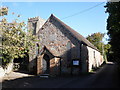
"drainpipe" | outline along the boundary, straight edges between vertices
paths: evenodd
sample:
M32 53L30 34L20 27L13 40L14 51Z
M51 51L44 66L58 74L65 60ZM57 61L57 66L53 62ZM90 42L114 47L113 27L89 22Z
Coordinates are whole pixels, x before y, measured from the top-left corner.
M81 56L82 48L82 41L80 44L80 54L79 67L79 74L81 74L82 66L82 60Z
M59 66L60 70L60 73L59 73L61 77L61 57L60 59L60 68Z

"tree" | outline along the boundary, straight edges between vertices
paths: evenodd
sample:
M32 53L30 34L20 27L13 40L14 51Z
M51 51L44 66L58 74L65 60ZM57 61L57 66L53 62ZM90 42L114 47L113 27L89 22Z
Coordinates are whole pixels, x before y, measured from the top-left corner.
M86 39L90 41L93 45L97 47L97 48L101 53L104 57L105 61L106 59L106 54L108 54L108 49L110 48L110 44L104 44L102 40L103 40L105 34L103 33L97 32L99 33L94 33L90 35L88 35Z
M3 16L8 14L8 7L0 7L0 16Z
M107 2L106 7L105 5L106 11L106 13L110 14L109 15L107 21L107 27L108 33L107 34L109 35L110 39L109 38L109 43L111 46L111 53L115 61L117 61L120 65L120 1L118 2Z
M26 22L21 22L17 19L16 18L13 22L9 23L6 18L4 18L1 20L0 27L1 36L2 44L2 48L0 48L1 49L0 51L0 55L2 55L1 57L3 62L1 63L4 65L5 65L11 61L12 60L16 58L23 57L27 54L24 53L30 53L31 48L35 47L36 43L35 43L37 40L36 36L32 35L32 31L31 33L29 29L28 31L25 23ZM19 15L18 17L20 17Z
M87 36L87 40L88 40L95 46L99 49L101 53L103 52L102 49L104 44L103 44L102 40L104 36L104 34L99 32L98 33L94 33L90 35Z

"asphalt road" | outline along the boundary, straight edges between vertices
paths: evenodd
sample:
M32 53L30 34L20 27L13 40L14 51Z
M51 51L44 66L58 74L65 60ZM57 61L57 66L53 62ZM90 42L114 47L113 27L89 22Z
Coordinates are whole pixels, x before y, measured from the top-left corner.
M119 81L120 83L120 81L117 69L116 70L117 65L113 63L109 63L111 62L108 63L95 72L90 74L77 76L60 77L48 78L41 78L38 76L32 76L28 77L20 78L13 80L8 80L3 82L2 84L3 88L119 88L120 86Z

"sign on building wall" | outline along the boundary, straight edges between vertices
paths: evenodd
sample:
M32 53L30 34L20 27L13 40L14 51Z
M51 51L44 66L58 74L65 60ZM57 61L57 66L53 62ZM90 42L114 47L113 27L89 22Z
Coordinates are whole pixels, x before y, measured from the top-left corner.
M79 65L79 60L73 60L73 65Z

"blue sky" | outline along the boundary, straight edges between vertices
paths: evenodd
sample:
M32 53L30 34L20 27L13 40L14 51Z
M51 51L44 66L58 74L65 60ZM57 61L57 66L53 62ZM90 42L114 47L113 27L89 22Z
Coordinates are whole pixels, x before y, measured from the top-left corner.
M20 20L28 21L26 20L30 17L34 17L39 16L42 18L47 20L51 14L53 14L60 19L65 23L82 35L85 37L93 33L100 32L105 33L107 32L106 27L106 21L108 16L109 15L105 13L105 9L104 7L106 3L104 3L100 5L99 6L92 9L83 13L76 15L75 16L64 19L61 18L63 18L76 13L84 10L94 6L100 3L102 2L99 2L66 2L3 2L2 5L4 6L8 6L9 8L9 15L4 17L7 17L10 22L12 20L17 17L16 16L14 16L19 14L21 15ZM13 15L12 16L12 12L15 12L15 14Z

